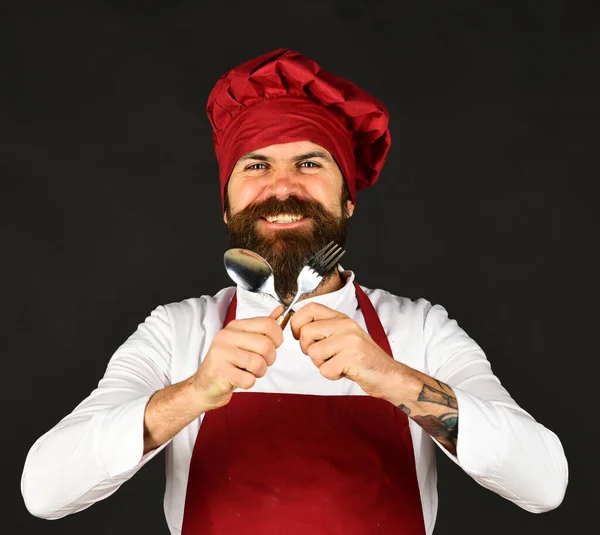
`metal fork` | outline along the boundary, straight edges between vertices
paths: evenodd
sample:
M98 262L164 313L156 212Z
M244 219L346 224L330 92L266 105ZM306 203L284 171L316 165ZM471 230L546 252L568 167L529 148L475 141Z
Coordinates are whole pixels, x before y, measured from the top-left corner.
M293 314L292 308L301 296L315 290L321 282L326 274L336 265L345 253L344 249L333 242L330 242L310 259L300 272L297 279L298 289L295 296L276 320L283 330Z

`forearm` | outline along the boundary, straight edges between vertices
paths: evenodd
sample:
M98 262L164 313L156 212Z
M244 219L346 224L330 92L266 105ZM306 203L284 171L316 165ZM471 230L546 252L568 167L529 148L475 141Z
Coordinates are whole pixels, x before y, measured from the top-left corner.
M22 475L21 486L26 508L34 515L42 518L55 519L80 511L111 494L141 466L142 448L143 416L148 397L143 396L109 408L84 406L64 419L55 427L37 440L28 453Z
M423 331L425 367L442 383L451 384L460 415L460 426L454 454L444 447L443 451L478 483L531 512L547 511L557 506L563 498L568 479L568 468L561 442L555 434L538 422L515 402L494 374L482 348L450 317L442 306L436 305L425 307L426 314ZM397 405L403 403L412 408L406 401L396 400Z
M562 501L568 480L568 469L562 446L556 435L538 423L514 403L484 400L457 387L453 389L443 382L400 364L391 385L390 395L385 398L402 410L442 445L455 461L480 484L531 512L541 512L553 509ZM492 392L494 387L498 388L495 380L489 379L486 390ZM459 406L461 406L461 440L458 436Z
M27 457L22 478L22 492L28 510L36 516L51 519L59 518L77 512L110 495L154 455L150 452L167 442L184 427L204 412L188 389L188 380L159 390L150 399L144 395L106 409L102 408L109 402L109 394L97 398L98 406L83 405L38 440L31 449Z
M23 497L27 508L33 515L50 519L56 519L82 510L114 493L121 484L131 477L159 451L144 455L144 416L151 395L170 384L172 330L169 316L164 307L158 307L114 353L98 386L69 414L36 441L28 453L23 470L21 485Z
M414 421L448 450L451 454L456 455L456 451L458 435L458 407L455 395L451 387L427 375L406 366L399 364L393 387L389 389L390 393L388 400L404 412Z
M192 378L167 387L156 392L150 399L146 407L144 418L144 454L163 445L171 439L186 426L204 413L208 408L194 390Z

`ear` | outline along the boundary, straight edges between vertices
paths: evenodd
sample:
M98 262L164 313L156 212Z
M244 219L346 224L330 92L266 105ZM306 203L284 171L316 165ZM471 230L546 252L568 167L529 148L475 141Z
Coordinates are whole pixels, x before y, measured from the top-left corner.
M229 183L229 179L228 179L223 190L223 220L226 225L228 224L228 218L227 214L229 210L229 196L228 191Z
M355 207L354 203L350 200L347 200L347 210L348 218L352 217L353 213L354 213Z

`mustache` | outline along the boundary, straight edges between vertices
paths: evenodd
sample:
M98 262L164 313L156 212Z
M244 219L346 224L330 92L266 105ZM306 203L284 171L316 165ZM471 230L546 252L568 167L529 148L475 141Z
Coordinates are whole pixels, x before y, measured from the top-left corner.
M306 217L319 218L330 213L322 204L317 201L302 198L295 195L291 195L284 199L279 199L275 197L270 197L260 202L250 204L240 212L246 217L250 217L255 219L273 216L283 213L302 215Z

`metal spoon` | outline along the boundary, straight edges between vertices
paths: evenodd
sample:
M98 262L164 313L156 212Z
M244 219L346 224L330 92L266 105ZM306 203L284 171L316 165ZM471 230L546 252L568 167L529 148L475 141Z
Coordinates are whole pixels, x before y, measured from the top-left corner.
M224 262L227 273L234 282L244 289L252 292L266 294L272 297L278 302L285 305L275 291L273 270L269 263L261 256L247 249L233 248L226 251L224 255Z

